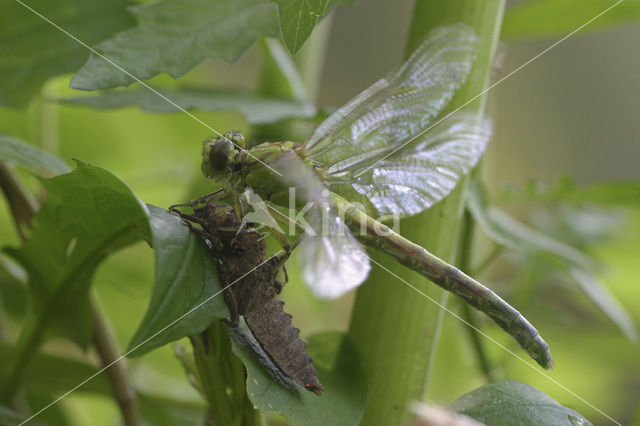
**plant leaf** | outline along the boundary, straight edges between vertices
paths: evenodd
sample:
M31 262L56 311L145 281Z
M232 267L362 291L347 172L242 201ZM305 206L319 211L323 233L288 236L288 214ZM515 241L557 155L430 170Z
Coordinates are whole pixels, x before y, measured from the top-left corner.
M62 160L58 157L41 150L25 142L19 140L7 135L0 135L0 161L6 162L17 165L53 171L61 174L70 172L71 168Z
M66 392L97 372L97 368L93 365L74 359L38 352L34 356L33 362L27 370L22 383L27 393L33 393L48 397ZM84 392L90 392L105 395L111 395L111 388L106 375L102 374L97 376L82 386L80 390ZM0 343L0 377L8 372L3 370L10 367L11 353L15 348L5 343Z
M9 408L2 405L0 405L0 425L7 426L19 426L23 424L25 419L21 416L16 413ZM38 426L42 423L31 422L34 426Z
M498 243L514 251L530 255L535 254L549 255L560 265L561 269L600 310L609 318L632 340L636 340L637 336L636 328L630 316L623 307L595 276L594 260L574 248L523 224L499 209L489 206L484 189L478 180L473 179L470 183L467 196L468 206L476 221L491 238Z
M452 403L449 407L459 413L464 414L489 425L502 425L506 426L515 425L524 426L551 425L562 426L591 425L591 423L578 413L559 404L547 395L531 386L515 381L502 381L483 386L464 395Z
M145 315L129 345L130 356L137 356L168 343L204 330L215 320L229 317L229 313L220 286L217 266L210 252L200 237L183 225L178 217L158 207L149 205L155 261L155 276L151 299Z
M196 425L201 424L203 419L206 415L206 407L202 404L191 403L138 392L137 396L141 415L146 420L146 424L157 426Z
M550 254L559 259L564 263L568 262L583 269L592 269L594 261L586 255L570 246L556 240L551 237L521 223L501 210L489 205L485 191L478 179L471 179L467 196L468 207L475 219L485 232L497 243L518 252L530 254Z
M33 296L34 304L31 315L37 327L58 328L72 334L72 338L82 346L86 345L90 337L91 321L87 297L93 274L100 263L112 252L141 239L151 239L144 206L124 183L105 170L76 160L77 167L73 172L48 179L40 179L47 191L47 200L34 218L32 234L20 248L6 248L5 251L19 262L29 274L28 285Z
M237 60L260 36L276 36L278 32L275 6L264 0L161 0L129 8L139 22L136 27L119 33L96 46L97 50L114 63L138 79L147 79L165 71L176 79L207 58L222 58L229 62ZM92 55L89 60L72 78L70 87L85 90L105 89L132 83L134 79L100 57Z
M329 11L334 4L341 3L353 5L356 0L271 0L278 4L279 12L279 18L282 37L288 50L293 54L297 53L310 35L313 29L318 23Z
M89 51L85 47L16 1L3 1L0 5L0 76L0 104L23 107L49 77L77 70L88 59ZM126 11L128 0L66 0L63 6L56 2L45 0L30 0L27 5L88 45L93 45L115 33L134 25L133 19Z
M595 276L579 268L571 268L568 275L577 283L579 287L587 296L607 317L613 321L630 340L636 341L638 337L638 333L633 320L624 308L618 301Z
M313 336L308 339L308 352L313 358L320 381L326 390L322 395L318 396L297 385L293 389L286 388L276 382L256 360L252 352L232 338L233 352L241 358L247 370L247 393L254 406L263 412L282 414L291 424L309 426L338 424L346 426L360 424L363 415L366 398L366 378L354 348L345 334L338 332L331 332Z
M530 0L511 7L506 11L501 34L502 38L508 40L522 38L565 36L578 28L590 20L596 17L591 23L580 30L579 34L597 30L624 23L640 20L640 1L628 1L622 2L605 13L602 13L617 2L612 0Z
M30 400L37 398L50 398L54 395L60 395L73 388L90 377L95 376L76 390L111 397L112 388L105 374L96 374L99 368L94 365L78 360L39 352L34 355L33 362L23 378L23 386ZM204 404L176 401L168 398L136 391L140 412L143 418L154 425L197 424L204 414ZM0 343L0 376L7 373L3 369L8 367L13 347L5 343ZM47 405L41 402L31 408L37 409ZM2 414L2 407L0 407L0 425L4 425ZM19 424L22 420L15 423Z
M529 181L524 187L515 189L509 188L499 195L498 201L552 201L578 205L595 205L603 207L611 207L634 208L640 207L640 182L634 181L622 181L602 182L581 188L577 187L570 178L563 176L553 183L549 188L537 181Z
M309 118L315 115L316 109L312 104L305 102L272 98L261 97L242 90L228 90L190 87L174 90L160 90L158 91L184 109L194 109L211 111L230 110L239 110L251 124L259 124L272 123L287 118ZM153 92L143 88L107 91L95 96L86 96L63 99L59 100L65 104L82 105L105 109L136 105L140 106L143 110L155 112L171 112L179 110Z

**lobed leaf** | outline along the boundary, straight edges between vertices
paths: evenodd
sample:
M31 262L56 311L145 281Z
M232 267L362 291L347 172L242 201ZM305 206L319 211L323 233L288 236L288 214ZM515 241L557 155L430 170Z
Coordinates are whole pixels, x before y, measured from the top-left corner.
M192 109L212 111L229 110L239 110L251 124L256 124L272 123L287 118L309 118L315 116L316 108L310 103L297 101L263 97L241 90L232 90L201 88L191 87L171 90L165 89L158 91L184 109ZM126 106L137 105L143 110L155 112L172 112L178 109L154 93L144 88L111 91L107 91L95 96L86 96L62 99L59 102L74 105L82 105L105 109L118 108Z
M23 378L23 385L27 393L50 397L50 396L63 393L76 386L95 373L97 369L94 365L74 359L38 352L34 356L31 366L27 369ZM80 388L83 392L90 392L105 395L111 395L111 387L106 375L100 374ZM0 343L0 376L6 374L5 369L10 367L11 353L15 350L10 344Z
M130 355L137 356L180 338L202 332L216 319L228 318L229 314L222 292L216 263L202 239L183 225L178 217L158 207L149 205L150 218L155 260L155 278L151 297L146 313L129 345Z
M0 405L0 425L7 426L19 426L24 422L24 418L13 411L7 407Z
M616 5L617 1L613 0L528 0L506 10L502 28L501 37L507 40L522 38L557 37L567 35L593 19L589 24L580 30L579 34L599 30L616 25L640 20L640 1L634 0L621 2ZM610 10L606 11L610 6L614 6Z
M27 370L22 382L29 400L41 398L49 399L57 395L63 394L88 378L95 375L92 379L81 386L78 391L92 393L108 397L112 396L112 386L105 374L96 374L99 367L80 360L40 352L34 355L32 366ZM140 412L143 418L151 424L156 425L197 424L204 414L204 408L202 404L179 401L138 391L136 392ZM9 367L10 355L13 349L9 344L0 343L0 376L7 373L2 369ZM3 407L0 406L0 425L15 424L8 422L3 422ZM31 408L38 409L46 405L41 402Z
M30 316L36 322L35 330L25 329L38 333L40 327L71 333L70 337L82 346L87 345L91 332L91 319L89 310L88 293L93 274L100 263L112 252L141 239L150 239L145 207L124 183L105 170L76 160L77 167L73 172L48 179L41 179L47 193L47 200L34 218L31 236L20 248L5 248L6 252L19 262L29 274L28 285L33 297L34 304Z
M92 55L89 60L72 78L70 87L83 90L96 90L131 84L136 80L129 75L143 80L164 72L176 78L182 75L207 58L222 58L229 62L235 61L261 36L274 36L278 35L276 8L266 0L160 0L156 2L142 4L129 9L139 22L137 26L117 34L96 46L97 50L112 62L127 71L129 76L115 66L96 55Z
M561 405L545 394L529 385L514 381L502 381L483 386L462 396L451 404L449 408L489 425L518 426L556 425L561 426L592 425L589 421L577 412Z
M570 204L581 205L594 205L604 207L636 208L640 206L640 182L634 181L622 181L602 182L584 187L577 187L569 177L562 176L547 188L540 182L533 180L528 182L521 188L508 188L497 198L501 201L557 201Z
M296 384L293 388L286 388L275 381L256 359L249 348L232 339L234 353L241 358L247 370L247 393L254 406L263 412L281 414L294 425L303 425L308 426L338 424L346 426L360 424L363 415L366 398L366 378L355 350L344 333L332 332L313 336L308 339L308 352L312 356L320 381L326 391L319 397Z
M470 183L467 195L468 206L475 219L486 233L496 242L515 251L531 254L550 254L564 263L568 262L583 269L592 269L594 261L589 257L576 249L519 222L502 210L489 205L485 191L480 182L474 179Z
M16 1L2 1L0 7L0 104L11 106L24 106L48 78L77 70L88 58L89 50L45 20ZM24 3L89 46L93 45L120 31L132 26L134 22L130 15L126 12L127 0L65 0L64 5L48 0L31 0Z
M52 171L59 173L67 173L72 170L65 162L58 157L41 150L25 142L19 140L7 135L0 135L0 161L10 163L16 165L23 166Z
M355 0L271 0L278 5L280 26L283 40L289 51L293 54L297 53L311 34L314 28L324 16L328 13L335 3L341 3L351 5L355 4Z
M540 254L550 256L560 268L597 307L610 319L632 340L637 340L637 331L633 321L624 308L596 277L594 265L595 261L580 251L548 235L527 226L497 208L489 206L483 188L477 180L471 180L468 196L468 206L476 221L491 238L498 243L514 251L526 254Z
M137 397L141 415L147 424L157 426L197 425L202 423L202 419L206 416L206 407L202 404L193 403L174 399L170 399L166 397L152 395L138 392Z

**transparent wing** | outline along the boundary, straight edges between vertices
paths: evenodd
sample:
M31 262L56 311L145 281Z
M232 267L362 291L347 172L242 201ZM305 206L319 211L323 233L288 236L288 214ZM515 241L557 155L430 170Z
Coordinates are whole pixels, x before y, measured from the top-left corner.
M457 114L435 125L427 132L414 140L403 149L382 160L372 168L357 177L350 180L351 186L357 193L365 197L381 216L391 214L402 216L416 214L430 207L448 195L465 175L473 168L483 154L491 134L491 122L486 119L480 119L476 116L467 114Z
M329 192L322 184L315 172L298 157L288 156L272 165L283 174L283 181L297 190L295 196L312 204L306 219L304 235L299 247L302 261L302 275L305 282L316 296L324 298L336 298L361 284L367 278L370 268L369 259L364 249L353 236L342 219L337 215L331 201Z
M305 282L316 296L331 299L338 298L346 292L360 285L367 278L370 268L369 260L365 251L350 232L341 218L329 207L322 208L316 207L310 212L309 223L316 232L315 235L305 234L299 248L303 258L302 273Z
M327 173L335 175L346 174L355 167L366 168L389 152L417 135L426 128L448 103L465 80L471 68L476 42L476 38L472 29L462 24L437 27L431 31L425 41L399 69L377 82L334 113L319 126L306 144L309 159L326 167Z
M268 207L261 197L254 193L251 188L246 188L242 195L242 201L246 202L253 210L243 215L242 223L243 227L247 222L252 222L261 226L264 226L274 231L284 234L284 232L280 227L278 223L270 212Z

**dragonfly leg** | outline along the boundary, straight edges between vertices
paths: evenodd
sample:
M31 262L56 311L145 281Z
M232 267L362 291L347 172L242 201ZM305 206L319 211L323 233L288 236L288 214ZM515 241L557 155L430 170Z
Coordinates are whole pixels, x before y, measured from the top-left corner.
M222 199L227 197L230 193L224 188L205 195L181 204L176 204L169 207L169 210L175 213L179 211L178 208L183 207L191 207L207 203L211 201Z
M190 230L196 233L202 237L210 248L218 252L224 249L224 245L222 241L217 237L201 228L194 226L193 223L196 223L204 227L207 223L207 220L192 214L184 213L176 209L172 211L179 216L184 224L189 227Z
M230 327L237 327L239 324L239 318L240 314L239 310L240 308L238 299L233 291L228 288L224 288L224 296L227 306L229 310L230 314L229 318L221 319L225 324Z

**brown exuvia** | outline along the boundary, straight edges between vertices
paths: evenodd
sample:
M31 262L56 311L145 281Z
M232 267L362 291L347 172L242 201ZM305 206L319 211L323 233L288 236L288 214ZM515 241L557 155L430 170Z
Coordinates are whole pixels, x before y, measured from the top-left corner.
M299 331L291 322L292 316L283 311L284 303L275 297L280 293L283 284L276 278L288 255L272 257L265 261L266 248L263 236L258 232L250 227L242 225L232 208L224 204L205 204L194 209L192 214L183 213L174 207L170 210L179 215L191 229L198 233L206 242L220 267L220 276L224 290L225 299L230 311L230 317L226 322L229 327L237 327L242 315L256 341L272 362L286 377L318 395L323 391L311 358L306 351L306 343L299 337Z

